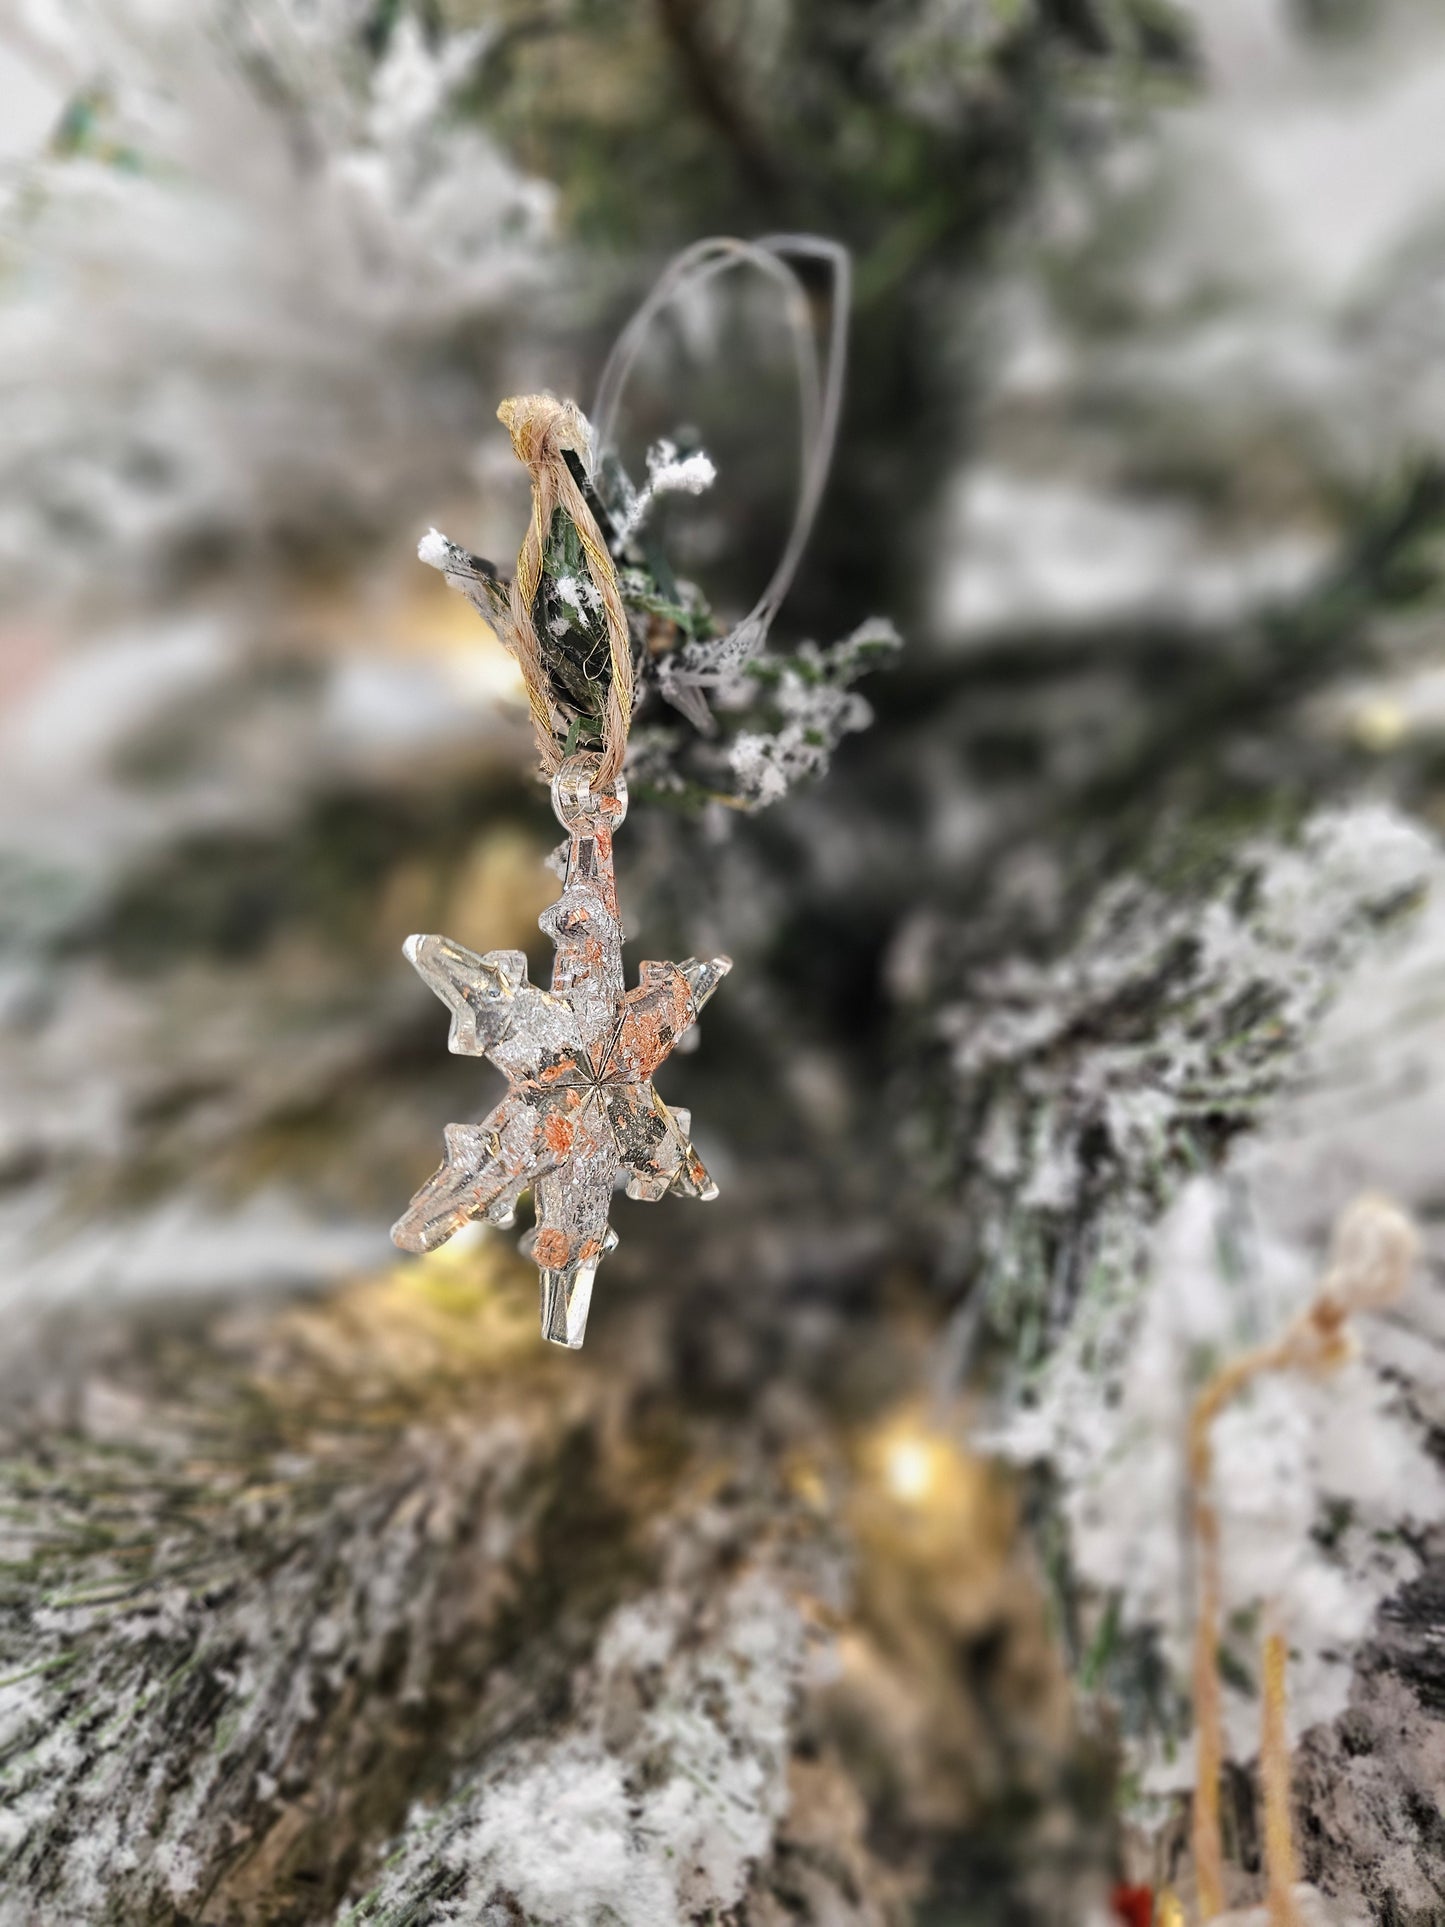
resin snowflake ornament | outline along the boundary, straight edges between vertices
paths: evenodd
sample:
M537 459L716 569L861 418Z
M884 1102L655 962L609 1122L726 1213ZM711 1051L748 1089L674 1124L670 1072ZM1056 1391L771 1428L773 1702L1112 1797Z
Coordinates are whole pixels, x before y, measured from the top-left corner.
M617 466L624 503L619 520L608 504L589 424L574 403L535 393L508 398L497 411L530 478L531 516L510 584L488 563L431 531L418 552L476 604L515 657L525 688L541 770L551 775L553 808L570 837L562 895L539 921L557 949L550 992L528 984L521 952L473 953L438 936L412 936L404 947L410 961L452 1012L451 1050L489 1058L508 1079L508 1093L482 1123L446 1127L446 1159L392 1230L395 1243L413 1252L430 1252L474 1217L509 1225L522 1191L534 1191L537 1225L523 1242L540 1269L543 1335L570 1348L582 1345L597 1265L617 1241L608 1219L618 1179L632 1198L654 1200L669 1192L708 1200L717 1192L690 1142L690 1117L663 1104L650 1080L731 966L730 958L642 964L638 988L625 990L611 840L628 807L622 773L634 711L645 696L636 675L650 663L650 626L634 634L617 565L651 496L669 489L696 492L713 478L707 458L660 450L642 496L634 496ZM676 259L620 337L599 389L600 445L615 457L610 427L640 339L657 307L729 267L750 262L797 293L799 313L808 305L786 255L821 256L833 269L835 294L826 382L810 338L799 340L805 478L786 553L752 611L717 643L718 659L688 659L689 682L673 689L673 702L705 732L714 726L699 689L718 685L725 665L739 671L756 657L800 558L825 478L841 400L848 282L847 256L833 244L790 235L757 246L724 238L694 245ZM631 610L650 624L660 601L651 594ZM684 630L693 628L689 608L661 599Z
M436 1248L473 1217L508 1226L522 1190L534 1188L537 1223L522 1243L540 1267L542 1334L570 1348L582 1345L596 1267L618 1241L608 1219L618 1177L632 1199L656 1200L666 1193L709 1200L718 1192L690 1143L690 1114L664 1105L650 1080L732 965L728 957L672 963L642 962L639 987L625 992L611 838L626 813L626 784L598 780L595 756L567 758L552 780L553 806L570 839L563 893L539 920L557 948L550 992L529 984L521 951L495 951L481 957L437 935L412 936L404 948L411 963L452 1012L449 1046L456 1053L487 1057L508 1078L509 1090L483 1122L446 1127L446 1161L417 1194L391 1234L401 1248L420 1253Z

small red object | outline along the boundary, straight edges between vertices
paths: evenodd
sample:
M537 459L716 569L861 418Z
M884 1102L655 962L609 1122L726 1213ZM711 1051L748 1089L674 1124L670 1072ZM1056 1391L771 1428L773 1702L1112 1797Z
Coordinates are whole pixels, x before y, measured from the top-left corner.
M1113 1891L1112 1898L1113 1911L1123 1927L1151 1927L1154 1910L1154 1898L1152 1889L1146 1886L1117 1885Z

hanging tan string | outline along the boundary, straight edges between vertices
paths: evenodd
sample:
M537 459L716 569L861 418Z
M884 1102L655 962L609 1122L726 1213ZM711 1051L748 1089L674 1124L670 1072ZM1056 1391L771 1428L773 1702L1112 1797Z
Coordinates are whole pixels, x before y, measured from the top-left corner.
M631 644L614 564L583 492L564 458L568 448L587 461L590 443L586 421L574 404L544 394L516 397L502 402L496 413L510 433L515 453L529 471L533 511L510 591L506 640L521 669L544 771L553 775L563 761L562 728L531 610L542 578L545 545L555 511L560 508L576 526L593 584L601 600L608 635L610 670L598 780L610 784L621 772L631 720L633 688Z
M1221 1387L1217 1377L1197 1399L1191 1419L1188 1456L1196 1566L1197 1605L1192 1670L1192 1692L1196 1750L1192 1837L1199 1915L1206 1924L1224 1910L1222 1837L1218 1804L1222 1764L1222 1706L1217 1662L1221 1611L1221 1553L1219 1516L1212 1497L1212 1446L1210 1434L1213 1418L1233 1388Z
M1291 1760L1287 1723L1287 1641L1280 1624L1277 1602L1270 1602L1266 1609L1262 1661L1260 1775L1263 1800L1268 1919L1271 1927L1303 1927L1293 1891L1299 1877L1292 1829L1291 1804Z
M1200 1918L1206 1924L1225 1910L1219 1792L1223 1755L1222 1700L1218 1669L1222 1607L1221 1529L1213 1492L1212 1427L1219 1414L1247 1384L1265 1375L1292 1370L1318 1373L1335 1369L1352 1355L1347 1320L1355 1313L1379 1309L1401 1295L1419 1243L1408 1218L1390 1200L1370 1194L1357 1199L1341 1216L1333 1241L1330 1266L1315 1302L1272 1344L1252 1350L1217 1371L1195 1400L1189 1425L1188 1460L1198 1597L1191 1686L1197 1745L1192 1837ZM1271 1927L1298 1927L1293 1896L1295 1856L1290 1814L1290 1764L1285 1717L1287 1645L1271 1604L1264 1647L1261 1770L1265 1811L1265 1845Z

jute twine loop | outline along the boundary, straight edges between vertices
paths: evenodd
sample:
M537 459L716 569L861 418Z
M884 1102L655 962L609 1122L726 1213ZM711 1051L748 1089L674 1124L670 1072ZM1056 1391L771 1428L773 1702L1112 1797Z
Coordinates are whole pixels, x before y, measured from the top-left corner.
M553 775L563 761L556 708L531 610L542 578L544 548L555 510L562 509L577 529L593 584L601 599L609 641L610 682L603 722L603 746L597 776L602 783L612 783L621 771L631 719L633 688L631 644L614 564L584 494L565 461L564 450L572 450L586 460L589 454L588 424L575 405L544 393L503 400L496 413L511 435L514 451L530 473L533 510L510 591L506 640L521 668L541 761L546 772Z

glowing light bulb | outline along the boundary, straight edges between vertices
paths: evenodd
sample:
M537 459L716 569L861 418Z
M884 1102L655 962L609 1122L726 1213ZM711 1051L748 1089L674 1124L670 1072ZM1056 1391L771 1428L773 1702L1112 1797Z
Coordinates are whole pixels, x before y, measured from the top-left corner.
M920 1439L904 1437L893 1440L888 1447L885 1460L885 1477L891 1493L902 1503L916 1505L926 1499L934 1481L933 1455L928 1445Z
M1409 717L1400 703L1388 697L1379 697L1362 705L1354 716L1354 731L1357 739L1366 750L1383 753L1395 748L1409 732Z

